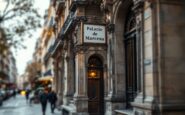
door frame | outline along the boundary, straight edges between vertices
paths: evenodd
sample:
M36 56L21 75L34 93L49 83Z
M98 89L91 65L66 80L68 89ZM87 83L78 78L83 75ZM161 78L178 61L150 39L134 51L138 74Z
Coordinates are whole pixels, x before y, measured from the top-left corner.
M103 63L102 59L95 55L91 56L90 56L88 60L87 73L87 87L88 91L87 89L88 99L88 111L90 115L104 115L104 81L103 77L104 79L103 75L104 77L103 72ZM94 101L97 101L99 105L98 109L99 109L98 113L93 113L89 110L93 110L90 107L91 101L93 104L92 98L90 98L89 92L90 84L89 86L90 82L93 82L98 84L99 86L98 85L99 90L98 91L99 91L99 95L98 100L99 98L98 102L97 100ZM96 66L96 63L95 66L91 65L93 62L89 62L91 63L88 62L92 59L96 59L100 61L99 65L100 64L101 65ZM97 76L98 76L99 73L99 77L98 78L94 77L95 78L91 77L90 76L90 72L94 72L92 71L96 72ZM97 91L96 89L94 90Z

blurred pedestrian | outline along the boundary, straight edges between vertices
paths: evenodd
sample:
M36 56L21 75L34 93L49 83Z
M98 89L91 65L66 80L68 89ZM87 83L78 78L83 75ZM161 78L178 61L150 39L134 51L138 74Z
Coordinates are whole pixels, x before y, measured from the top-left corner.
M16 97L16 93L17 93L15 89L13 91L13 97L15 98Z
M48 97L48 93L47 90L43 90L45 91L40 94L40 99L42 110L43 115L45 115L47 104Z
M48 99L50 103L51 111L51 113L54 113L54 110L56 106L57 96L55 92L54 91L50 91L50 93L48 95Z
M29 98L29 96L30 92L27 88L26 92L25 97L26 95L26 101L28 104Z

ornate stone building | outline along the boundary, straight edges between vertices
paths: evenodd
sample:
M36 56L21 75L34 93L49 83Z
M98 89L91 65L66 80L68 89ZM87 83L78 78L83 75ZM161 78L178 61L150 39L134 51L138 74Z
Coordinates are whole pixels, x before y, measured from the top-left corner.
M53 82L53 63L52 59L50 55L51 55L52 45L53 44L55 40L55 36L53 28L54 23L54 19L55 13L54 8L52 4L52 0L51 0L48 8L45 12L44 17L44 22L40 37L39 38L36 43L35 51L33 55L32 64L34 68L32 69L34 72L34 73L30 71L29 74L30 78L33 80L34 88L43 87L50 89L55 85ZM56 89L51 89L54 90Z
M52 2L56 12L55 19L56 23L54 27L56 37L55 42L52 46L52 56L54 60L55 88L59 97L59 105L61 105L62 113L65 115L130 115L185 115L185 75L184 71L185 65L184 57L185 43L184 37L185 23L185 2L182 0L55 0Z

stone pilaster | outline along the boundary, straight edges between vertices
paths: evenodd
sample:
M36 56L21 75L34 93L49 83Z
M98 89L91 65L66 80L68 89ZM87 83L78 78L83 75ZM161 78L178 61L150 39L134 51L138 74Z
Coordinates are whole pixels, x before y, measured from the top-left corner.
M70 81L69 70L70 72L69 67L69 57L67 52L65 53L64 64L64 80L63 78L64 82L64 93L63 91L64 94L63 103L64 101L63 105L67 105L69 100L68 99L68 93L70 89L68 88L70 88L69 84L70 86Z
M63 75L64 77L63 73L64 73L62 68L64 64L63 58L64 58L62 54L59 55L62 55L58 57L58 62L59 60L58 65L58 74L57 72L58 76L58 80L57 78L58 82L57 80L58 84L57 87L58 85L58 105L62 105L63 103L63 87L64 89L63 84Z
M75 78L76 78L75 82L76 86L74 98L75 109L78 114L88 115L88 104L87 89L87 82L86 71L85 56L83 53L77 53L75 59L75 67L76 71L75 69L76 74Z
M123 69L121 68L117 68L117 63L119 63L119 59L116 57L120 57L117 55L121 55L122 54L117 54L116 49L116 43L117 39L115 39L116 34L115 29L116 28L113 20L114 20L113 14L114 4L116 4L122 1L118 1L113 4L113 2L110 2L104 1L104 7L103 7L105 12L107 27L107 35L108 51L107 58L108 64L107 75L106 80L108 85L107 86L107 91L108 93L105 98L105 115L116 115L115 110L123 109L125 107L124 90L123 92L124 87L122 83L123 83L123 76L121 76L123 71L120 72L119 70ZM122 82L119 82L120 81Z
M64 105L68 105L69 104L71 99L72 99L74 91L74 67L73 58L74 60L73 55L74 55L71 49L70 40L68 42L68 46L67 46L68 48L66 54L65 52L64 65L64 100L63 98L64 102Z
M56 79L57 73L56 75L57 71L57 68L55 59L54 57L53 66L53 77L54 75L53 80L53 86L52 87L55 92L57 91L57 77Z
M184 58L185 58L184 52L185 48L184 46L185 40L184 41L185 33L184 35L185 25L185 17L184 12L185 14L185 8L184 1L180 0L160 0L160 1L157 5L157 16L156 16L158 20L156 22L158 27L157 30L156 35L158 35L158 45L160 48L157 52L159 56L158 56L157 60L158 68L158 72L157 77L159 81L155 84L157 84L157 88L156 93L159 97L156 99L157 107L156 107L161 114L168 115L181 115L185 114L185 92L184 94L185 89L185 85L183 81L185 81L185 74L184 70L185 64Z

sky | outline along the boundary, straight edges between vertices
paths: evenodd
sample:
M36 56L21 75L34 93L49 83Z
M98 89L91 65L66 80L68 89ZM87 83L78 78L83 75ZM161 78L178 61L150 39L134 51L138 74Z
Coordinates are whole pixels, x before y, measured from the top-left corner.
M27 63L32 60L34 49L35 51L36 38L40 38L39 37L41 34L42 28L38 29L36 30L38 31L34 31L32 39L26 39L24 43L24 45L28 48L24 49L18 50L16 54L14 53L16 55L14 55L16 59L16 65L18 70L18 74L20 75L24 73ZM46 8L47 9L48 9L50 0L35 0L35 7L39 9L38 10L42 17L44 16ZM0 0L0 8L2 8L2 6L6 5L1 2L4 0Z
M28 62L32 60L34 50L35 50L36 39L34 38L39 38L39 37L41 34L42 28L38 29L38 30L34 32L33 39L27 39L24 44L26 44L24 45L28 48L24 49L18 51L16 56L15 57L16 59L18 72L20 75L23 74L25 69ZM35 7L38 8L39 12L42 16L45 14L45 10L49 7L49 1L51 0L35 0Z
M39 37L41 34L42 28L41 28L39 29L35 32L35 33L33 37L33 39L27 39L24 43L27 48L25 49L19 50L15 56L16 59L18 72L20 75L23 74L25 69L28 62L32 60L33 56L33 53L35 49L36 39L34 38L39 38ZM51 0L35 0L35 7L38 8L39 12L42 16L42 18L45 13L45 11L49 6L49 1Z

